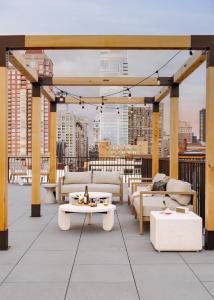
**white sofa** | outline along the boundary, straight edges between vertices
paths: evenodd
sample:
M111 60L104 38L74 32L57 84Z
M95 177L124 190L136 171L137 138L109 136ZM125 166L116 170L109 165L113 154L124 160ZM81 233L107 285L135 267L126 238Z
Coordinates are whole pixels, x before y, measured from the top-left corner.
M121 205L123 202L123 188L122 177L120 176L120 172L95 171L91 172L90 170L86 172L66 172L64 176L59 179L58 191L59 193L59 201L61 202L66 195L67 197L69 193L76 192L84 192L87 184L88 190L92 192L107 192L112 193L113 196L119 196Z
M152 185L153 184L159 180L161 180L165 179L163 175L161 179L161 175L165 174L158 174L153 178L153 182L150 185L140 184L139 185L135 184L135 191L131 197L131 203L135 216L140 222L140 233L143 234L143 221L150 221L150 211L158 211L162 210L163 206L163 201L165 201L167 205L171 210L175 210L179 206L183 206L187 207L192 211L196 212L196 192L192 191L190 183L185 182L180 180L173 179L169 179L166 187L166 191L151 191Z

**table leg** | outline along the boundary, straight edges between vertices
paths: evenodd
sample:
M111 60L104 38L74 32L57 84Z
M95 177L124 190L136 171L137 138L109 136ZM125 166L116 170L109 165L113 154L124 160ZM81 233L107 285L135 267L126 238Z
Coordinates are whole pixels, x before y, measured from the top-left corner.
M92 213L88 213L88 225L91 225L92 223Z
M65 212L59 208L58 211L58 224L61 230L69 230L71 226L70 215L70 214Z
M107 214L104 214L103 217L103 229L106 231L111 231L113 227L114 223L114 210L107 212Z

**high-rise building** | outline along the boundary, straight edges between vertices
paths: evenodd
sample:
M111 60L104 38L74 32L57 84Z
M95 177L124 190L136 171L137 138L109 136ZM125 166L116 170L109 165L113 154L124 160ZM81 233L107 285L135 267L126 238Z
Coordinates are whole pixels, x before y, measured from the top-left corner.
M16 70L13 66L9 65L8 70L8 149L9 155L31 155L32 131L32 117L31 113L32 107L32 86L20 72ZM40 76L52 76L53 72L53 66L52 62L42 50L29 50L24 54L28 64L37 71ZM49 152L49 102L42 94L41 99L41 154L45 154Z
M77 117L70 111L57 111L57 142L65 142L66 147L65 148L65 156L72 157L87 157L88 155L88 122L83 118Z
M187 143L192 143L192 128L189 122L185 121L179 121L179 128L178 137L179 147L181 150L186 148Z
M76 156L76 119L74 115L71 111L57 111L56 117L57 131L57 142L65 142L66 146L65 151L65 156L74 157Z
M98 144L100 140L100 120L94 120L93 123L93 145L98 145Z
M76 156L79 157L88 157L88 123L86 119L78 117L76 120Z
M107 140L113 145L119 144L122 145L126 145L128 142L128 105L120 105L116 107L112 105L106 105L107 101L101 115L100 113L100 140ZM127 76L128 74L128 66L127 51L120 51L104 50L100 52L100 76L106 77ZM113 93L120 91L124 88L121 87L100 87L100 95L104 96ZM122 93L115 95L116 97L127 96L127 90ZM119 113L117 107L119 108Z
M199 113L199 127L200 125L199 132L199 141L201 142L205 142L206 140L206 109L201 109Z
M148 150L150 154L152 151L152 115L153 109L152 105L147 105L145 106L137 106L129 107L128 112L128 143L132 145L136 145L139 138L143 139L144 141L148 141ZM161 102L160 106L159 121L159 139L160 147L161 145L163 134L163 105ZM160 154L161 152L161 147L160 148Z

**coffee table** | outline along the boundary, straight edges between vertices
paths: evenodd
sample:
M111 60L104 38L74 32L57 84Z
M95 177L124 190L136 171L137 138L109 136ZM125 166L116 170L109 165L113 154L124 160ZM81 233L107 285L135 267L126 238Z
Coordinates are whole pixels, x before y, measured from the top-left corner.
M114 223L114 210L116 210L116 206L112 204L108 204L106 207L105 205L100 203L96 206L98 207L91 207L88 205L67 204L60 205L58 209L58 224L61 230L69 230L71 227L71 221L70 214L73 213L84 213L88 214L90 218L93 213L102 213L103 215L103 229L106 231L111 231L113 227ZM90 224L91 219L88 223Z

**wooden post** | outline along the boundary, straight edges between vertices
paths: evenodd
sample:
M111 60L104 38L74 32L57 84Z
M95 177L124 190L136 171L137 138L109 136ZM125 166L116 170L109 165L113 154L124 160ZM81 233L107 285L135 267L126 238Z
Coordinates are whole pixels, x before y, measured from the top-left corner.
M56 103L52 102L50 104L50 183L56 183L56 107L57 107Z
M173 84L171 88L170 95L170 177L173 178L178 179L178 125L179 105L179 85L177 84Z
M213 197L214 193L214 141L213 135L214 121L214 85L213 87L214 79L214 47L208 55L207 68L206 94L206 155L205 188L205 245L206 249L214 249L214 201Z
M158 173L159 169L159 104L158 102L154 102L153 105L153 115L152 113L153 120L152 124L153 128L152 135L152 175L153 177Z
M40 217L40 162L41 140L41 114L40 87L38 84L33 84L32 87L32 197L31 216L34 217Z
M8 143L7 128L8 103L7 96L7 79L6 56L6 50L1 48L0 51L0 108L1 106L0 113L0 250L8 250L8 217L7 219L8 211L7 209L8 205L8 192L7 188L8 166L8 162L7 141Z

